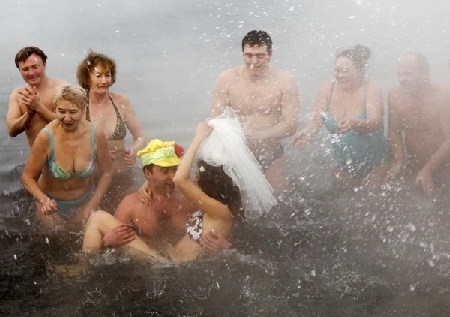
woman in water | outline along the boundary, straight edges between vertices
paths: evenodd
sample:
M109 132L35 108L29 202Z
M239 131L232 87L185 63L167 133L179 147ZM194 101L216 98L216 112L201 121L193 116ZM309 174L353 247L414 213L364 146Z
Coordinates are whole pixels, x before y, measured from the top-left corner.
M70 223L78 225L88 218L92 211L98 210L99 204L111 181L111 170L112 162L108 154L105 134L95 126L84 119L84 113L87 103L87 95L82 88L69 85L59 87L55 97L56 114L59 118L51 122L37 135L24 169L22 179L23 185L36 200L36 207L38 218L48 227ZM96 164L101 168L97 184L94 181L94 171Z
M380 88L376 85L365 80L365 71L370 54L370 50L366 47L358 45L353 48L342 51L337 55L334 72L335 80L325 82L320 89L315 105L314 116L307 124L305 128L296 135L293 140L294 145L301 148L307 144L311 136L315 134L323 123L331 135L332 157L332 170L335 176L346 184L353 186L365 184L381 185L389 166L388 162L389 154L388 146L383 133L383 98Z
M242 201L248 215L256 215L269 210L275 203L270 186L259 169L257 161L246 146L240 127L235 130L233 124L238 122L236 118L221 117L211 120L209 123L204 122L199 124L194 139L186 152L173 180L182 194L196 205L196 210L189 216L185 226L185 235L173 246L167 249L165 258L161 257L158 252L146 245L144 241L137 236L127 245L131 248L152 256L160 261L178 263L194 260L203 253L202 236L211 231L222 234L226 239L231 231L234 219L238 216ZM90 221L87 230L83 246L86 251L94 251L101 249L102 236L115 227L122 225L119 221L108 214L102 213L102 221ZM192 182L189 177L196 155L199 150L201 159L198 161L196 183Z
M126 193L126 189L130 188L133 184L132 168L135 164L137 151L145 147L146 142L144 133L137 119L133 106L126 96L110 92L110 87L116 82L116 65L114 60L102 54L90 52L77 68L77 76L79 84L88 92L89 101L86 110L86 120L90 121L96 124L100 130L104 132L106 136L110 155L113 159L113 179L110 190L107 195L109 199L113 197L118 200L108 206L108 209L115 209L115 206ZM125 139L127 132L127 128L131 132L133 139L131 147L125 148Z

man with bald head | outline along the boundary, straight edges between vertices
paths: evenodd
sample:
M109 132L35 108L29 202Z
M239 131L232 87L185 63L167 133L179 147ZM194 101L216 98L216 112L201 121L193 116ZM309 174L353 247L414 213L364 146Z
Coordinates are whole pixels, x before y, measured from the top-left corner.
M390 177L398 177L406 166L407 176L412 176L416 184L420 186L427 195L432 196L436 191L436 184L448 186L450 178L450 168L444 164L443 155L446 150L446 144L450 138L450 94L438 85L430 81L429 70L429 65L426 58L422 55L417 53L408 53L398 59L397 74L400 84L391 90L388 97L389 117L389 138L394 157L393 165L390 171Z

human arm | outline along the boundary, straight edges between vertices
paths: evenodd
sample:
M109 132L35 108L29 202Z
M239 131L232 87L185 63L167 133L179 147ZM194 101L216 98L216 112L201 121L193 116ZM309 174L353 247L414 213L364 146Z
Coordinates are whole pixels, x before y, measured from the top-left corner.
M134 209L131 207L134 205L132 200L130 196L126 196L121 202L118 206L113 216L122 223L104 234L102 238L102 242L103 246L110 247L116 247L128 243L132 241L136 238L136 233L133 229L131 225L133 224L133 213Z
M7 118L7 124L8 134L12 137L14 137L23 132L24 132L36 112L26 107L27 106L20 107L18 97L18 88L12 92L12 93L9 99L8 110L6 120Z
M81 213L83 218L87 220L92 212L98 210L101 200L103 196L109 187L112 177L112 161L108 153L108 148L106 138L104 132L97 128L95 132L96 144L96 162L101 171L96 186L94 193L89 201L85 205L82 209Z
M204 234L202 234L201 244L204 250L212 254L215 254L223 250L228 249L230 248L232 244L224 237L224 235L211 230L211 231L208 232Z
M37 209L43 214L47 214L57 210L57 206L54 200L50 199L40 188L37 182L42 172L48 154L49 146L49 140L47 134L42 130L38 135L30 151L22 176L22 182L26 190L37 200L39 208Z
M133 137L133 143L130 147L125 150L124 163L130 168L134 166L136 159L136 153L140 150L145 147L146 143L146 138L143 130L138 120L133 106L131 102L126 97L122 95L118 95L120 103L119 104L124 110L124 120L125 124L131 133Z
M333 83L329 81L323 84L320 89L316 99L314 109L313 116L306 124L305 128L298 132L293 138L292 143L295 147L299 148L303 148L308 142L310 137L314 135L319 129L322 125L324 121L323 113L327 110L328 105Z
M450 104L450 100L449 95L445 94L444 99L442 103L439 108L439 123L442 133L444 137L444 140L434 153L430 157L418 173L415 180L416 185L420 184L424 192L429 196L435 195L435 188L433 180L433 173L441 166L446 163L450 161L450 118L447 112L448 107Z
M197 127L196 134L190 146L184 155L182 160L174 177L173 180L182 193L189 199L200 209L213 218L225 218L227 217L232 218L231 213L227 206L205 194L201 189L190 181L190 173L195 157L197 151L202 141L211 134L212 128L205 122L200 122Z
M232 76L232 70L228 70L220 74L214 85L212 93L211 106L211 118L215 118L224 112L224 111L230 104L229 98L229 94L230 76Z
M375 131L379 128L383 118L384 109L383 108L383 99L381 89L377 86L373 84L367 84L366 96L365 105L365 110L366 118L362 119L345 119L339 123L337 134L348 132L346 131L352 130L363 133L369 133Z
M400 116L396 108L397 103L396 99L395 92L391 92L388 98L388 140L389 144L392 154L393 158L391 167L387 173L387 181L395 178L402 173L406 162L406 150L405 145L403 140L401 124Z
M18 97L19 103L25 106L30 110L38 114L45 120L48 122L50 122L57 118L57 114L53 111L49 109L44 105L42 104L38 93L35 87L26 86L18 89Z

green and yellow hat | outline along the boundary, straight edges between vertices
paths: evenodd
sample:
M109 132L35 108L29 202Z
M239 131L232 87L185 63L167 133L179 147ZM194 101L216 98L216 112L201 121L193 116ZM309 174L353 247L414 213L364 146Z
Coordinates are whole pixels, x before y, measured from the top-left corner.
M184 154L184 149L174 141L164 142L158 139L154 139L142 150L137 152L137 155L141 156L141 161L143 166L154 164L163 167L169 167L179 165L181 161L180 157Z

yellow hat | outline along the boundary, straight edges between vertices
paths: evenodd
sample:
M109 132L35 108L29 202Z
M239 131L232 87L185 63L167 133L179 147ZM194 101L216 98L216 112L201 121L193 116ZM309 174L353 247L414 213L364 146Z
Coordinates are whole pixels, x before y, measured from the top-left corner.
M154 139L148 144L146 148L142 150L137 152L137 155L141 156L141 161L143 166L154 164L163 167L167 167L179 165L181 161L180 157L181 157L184 151L182 147L176 144L175 141L165 142L158 139Z

